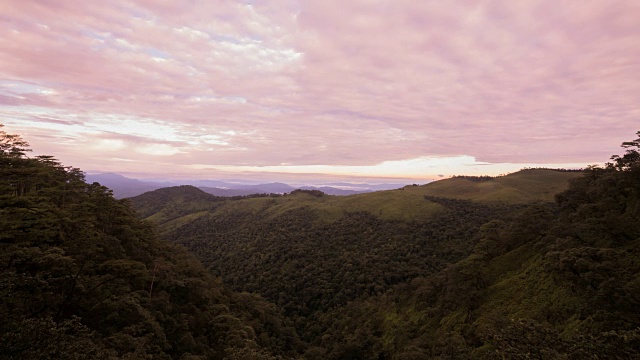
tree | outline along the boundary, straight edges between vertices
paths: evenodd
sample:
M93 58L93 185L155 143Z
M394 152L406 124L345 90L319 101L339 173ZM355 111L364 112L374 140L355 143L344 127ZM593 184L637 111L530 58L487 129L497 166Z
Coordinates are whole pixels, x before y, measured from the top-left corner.
M610 158L615 162L607 164L610 167L614 167L619 170L629 170L634 167L636 168L640 166L640 131L637 131L636 134L639 138L632 141L623 142L621 146L627 150L623 156L615 155Z
M32 150L28 148L29 144L19 135L13 134L9 134L2 130L0 130L0 157L23 157L26 153ZM4 125L0 123L0 128L4 127Z

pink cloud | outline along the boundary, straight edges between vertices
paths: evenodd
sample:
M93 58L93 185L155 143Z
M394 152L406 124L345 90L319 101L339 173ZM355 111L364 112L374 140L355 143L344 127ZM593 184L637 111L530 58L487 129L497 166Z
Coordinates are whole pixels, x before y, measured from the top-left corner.
M101 3L63 0L40 2L9 0L0 5L0 87L0 116L17 131L32 134L34 145L42 134L61 134L60 144L47 138L42 150L73 160L75 166L93 163L87 158L130 159L138 165L155 157L134 151L144 137L146 148L159 150L163 169L187 164L271 166L287 163L298 165L367 165L426 157L467 155L491 163L591 163L605 161L621 142L638 130L640 108L640 8L634 0L584 3L541 1L346 1L257 1L252 5L228 1L200 2L146 1ZM78 154L77 147L115 136L122 147ZM168 129L162 134L147 129Z

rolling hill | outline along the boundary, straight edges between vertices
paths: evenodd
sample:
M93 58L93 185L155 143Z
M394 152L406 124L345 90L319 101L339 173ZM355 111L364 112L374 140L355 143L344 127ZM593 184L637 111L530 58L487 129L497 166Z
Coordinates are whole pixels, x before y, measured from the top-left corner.
M423 277L433 276L472 254L480 239L482 225L492 221L510 222L532 204L552 204L550 192L567 189L571 180L581 176L578 172L537 169L527 170L497 178L452 178L420 186L408 186L399 189L347 196L330 196L316 190L297 190L285 195L267 195L231 198L216 197L190 186L161 189L130 199L141 216L158 224L161 236L169 241L183 245L199 257L205 266L234 290L257 293L278 306L297 324L297 330L304 340L313 343L320 334L312 319L320 319L352 302L371 297L376 298L401 285Z
M545 169L526 169L504 176L494 177L482 176L484 177L462 176L431 183L418 188L415 192L427 195L441 197L479 201L498 201L512 203L524 203L534 201L554 201L554 195L566 189L570 180L582 176L582 171L572 171Z
M546 169L529 169L499 177L458 177L442 180L419 186L411 185L394 190L389 190L345 196L331 196L315 191L296 191L284 196L248 196L244 198L239 197L223 203L224 199L210 195L193 187L186 186L162 189L135 197L131 199L143 218L153 220L161 226L167 222L179 220L178 213L192 218L209 213L215 215L219 212L248 211L262 217L275 218L289 211L304 208L314 212L319 220L334 221L351 212L370 212L373 216L388 220L425 220L444 208L435 201L426 200L431 197L473 201L477 203L512 205L538 201L552 202L555 194L567 188L570 180L581 176L581 172ZM179 206L176 202L182 203L181 196L189 188L191 198L201 205L191 204L199 211L191 211ZM171 211L179 209L173 216L156 214ZM203 201L210 205L202 205Z

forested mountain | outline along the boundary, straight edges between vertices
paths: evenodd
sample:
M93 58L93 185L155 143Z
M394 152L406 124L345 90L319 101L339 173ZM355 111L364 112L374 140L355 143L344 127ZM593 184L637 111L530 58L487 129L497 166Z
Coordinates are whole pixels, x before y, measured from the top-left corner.
M481 225L495 219L507 219L525 206L516 202L476 202L427 195L434 184L424 186L409 186L399 190L345 197L328 196L318 191L297 191L285 196L265 196L227 200L205 194L193 187L180 187L157 190L132 199L142 216L159 224L161 232L166 239L184 245L198 255L201 261L228 284L238 290L258 293L280 306L301 325L297 329L305 334L308 317L362 297L382 294L393 286L443 269L447 264L460 260L471 253L473 242ZM518 173L504 178L517 177L508 189L513 193L531 193L531 184L553 178L553 186L567 186L568 180L578 174L549 170L527 170L525 175ZM476 193L488 194L484 187L477 191L467 191L467 196L472 197ZM496 193L504 193L505 186L494 186ZM500 178L482 183L510 182ZM459 179L450 179L441 183L456 183ZM538 196L544 200L548 195L542 191Z
M277 308L255 295L231 292L182 248L158 239L152 225L137 218L126 200L115 200L108 189L96 183L87 185L80 169L63 166L51 156L27 157L28 145L20 136L0 133L0 319L0 359L245 359L250 358L267 359L296 354L300 345L294 330L281 316Z
M532 204L510 221L492 220L480 228L472 253L464 259L433 275L417 278L390 291L380 297L359 300L325 314L319 325L325 330L322 339L316 342L322 352L330 357L418 359L428 358L587 359L640 359L640 153L640 139L622 144L629 149L622 157L615 156L605 168L589 167L583 176L573 180L569 188L557 195L555 204Z
M544 359L633 358L640 356L640 297L640 165L637 140L625 143L628 152L603 168L593 167L581 172L532 168L502 177L457 177L421 186L410 186L397 190L342 197L329 196L317 191L297 191L287 195L228 199L208 197L194 188L165 189L131 199L140 213L159 224L161 237L186 246L215 274L234 290L257 293L279 307L292 320L305 345L304 359L367 359L540 358ZM179 206L186 191L199 200L186 203L192 210Z
M0 358L259 359L288 358L319 359L630 359L640 358L640 138L623 144L627 151L603 167L590 167L581 172L531 169L500 177L458 177L420 186L342 197L327 195L317 190L297 190L285 195L217 197L192 186L168 187L119 201L101 184L86 184L81 170L62 166L52 156L27 157L28 146L20 137L0 132L0 317Z

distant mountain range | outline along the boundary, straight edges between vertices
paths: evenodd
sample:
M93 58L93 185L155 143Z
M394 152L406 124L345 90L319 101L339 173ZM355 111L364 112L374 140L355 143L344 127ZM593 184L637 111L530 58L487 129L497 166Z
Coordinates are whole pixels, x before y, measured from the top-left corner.
M128 178L118 174L112 173L103 173L99 174L86 174L86 181L89 183L97 182L113 190L113 193L116 198L123 198L136 196L146 192L172 185L150 182L140 181L140 180Z
M303 185L295 186L277 182L258 184L249 184L240 180L229 182L217 180L191 180L163 181L159 182L134 179L113 173L101 173L97 174L86 174L87 183L97 182L111 189L116 198L124 198L133 197L151 191L167 187L183 185L190 185L195 186L212 195L229 197L234 196L243 196L253 194L288 193L297 189L310 190L319 190L329 195L350 195L362 193L399 188L407 184L394 183L374 184L341 182L318 185Z

